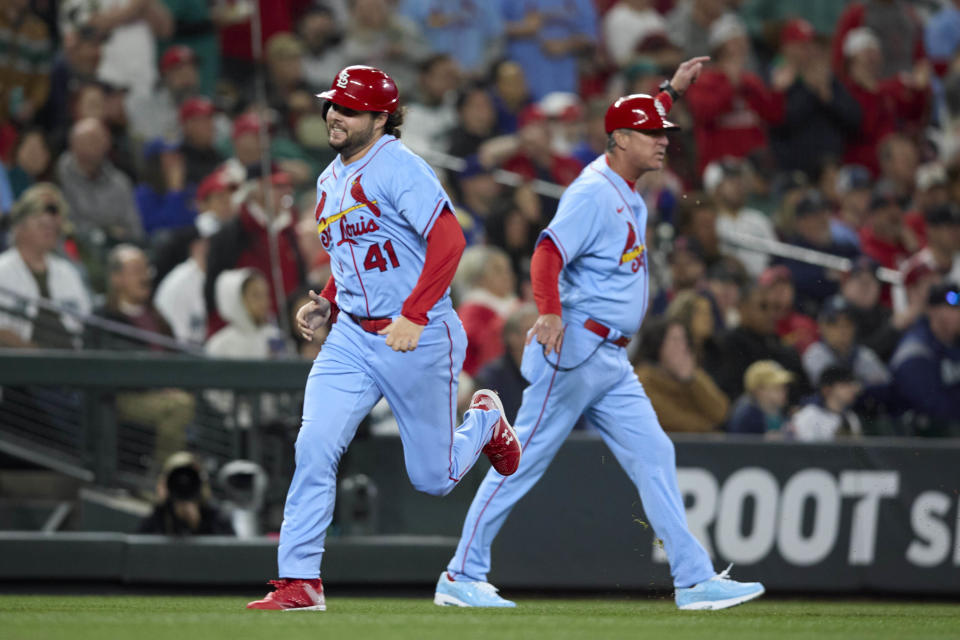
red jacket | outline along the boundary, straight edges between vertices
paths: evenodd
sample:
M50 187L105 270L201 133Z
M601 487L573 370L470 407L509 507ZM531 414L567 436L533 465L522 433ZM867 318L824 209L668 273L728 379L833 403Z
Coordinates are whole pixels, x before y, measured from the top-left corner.
M699 155L698 170L701 174L706 165L725 156L745 157L753 150L767 145L767 126L781 122L785 112L785 98L783 93L771 91L758 75L746 72L741 77L740 85L735 87L724 73L717 69L706 69L686 93L694 121L694 129Z
M845 162L851 164L859 164L868 168L876 177L879 173L879 162L877 156L877 147L885 136L895 131L915 132L920 130L927 115L930 96L929 90L916 90L906 86L900 78L896 76L880 83L876 91L872 91L848 81L845 85L847 89L860 105L862 113L861 126L858 135L849 137L844 158Z
M474 376L487 363L501 356L504 352L504 345L502 339L502 331L505 320L492 308L480 302L464 302L457 311L466 332L468 341L465 358L463 364L463 369L467 374Z

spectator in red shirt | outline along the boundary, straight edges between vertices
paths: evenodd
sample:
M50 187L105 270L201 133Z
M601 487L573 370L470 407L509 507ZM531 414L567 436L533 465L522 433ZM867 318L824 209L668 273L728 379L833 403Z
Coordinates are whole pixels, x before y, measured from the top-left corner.
M927 116L930 99L929 77L930 73L929 63L922 62L909 74L900 74L884 80L882 74L883 55L877 35L866 26L849 31L844 42L843 51L847 64L846 87L860 105L862 116L859 134L848 139L845 155L845 162L853 164L860 164L870 169L874 176L879 174L878 146L885 136L895 131L918 132Z
M768 304L775 320L776 333L784 344L793 348L801 354L812 344L819 339L818 327L813 317L799 312L794 308L795 290L792 274L786 264L767 267L758 280L758 286L766 291Z
M539 179L563 185L567 185L574 180L583 168L579 161L571 156L557 153L552 149L548 119L544 111L537 106L530 106L520 113L516 152L504 162L503 168L517 173L529 179Z
M515 293L516 280L508 254L504 250L490 246L476 246L466 249L461 260L457 275L458 284L465 290L461 303L457 310L466 331L468 342L464 364L464 371L473 377L487 363L501 356L504 351L502 333L505 321L518 304Z
M712 161L726 156L745 157L753 150L768 145L767 126L783 121L785 105L783 90L794 79L782 73L775 74L773 91L767 87L759 76L747 70L750 53L750 46L745 27L739 19L732 15L727 15L714 22L710 29L709 41L716 66L704 70L697 83L691 86L687 95L694 122L694 130L700 155L697 168L701 172Z
M832 47L832 60L835 72L840 77L844 76L845 41L850 32L869 25L884 44L885 60L881 69L881 78L888 78L898 73L909 71L919 61L925 59L925 53L923 41L923 28L917 15L905 0L867 0L849 3L837 22Z

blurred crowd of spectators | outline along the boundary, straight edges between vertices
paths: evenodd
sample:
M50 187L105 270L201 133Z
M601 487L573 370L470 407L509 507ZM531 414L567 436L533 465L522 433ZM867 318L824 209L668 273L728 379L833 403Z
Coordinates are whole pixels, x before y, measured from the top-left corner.
M315 357L324 336L305 345L288 324L308 288L323 287L330 270L314 222L316 176L333 157L316 93L329 87L339 69L348 64L378 65L396 79L407 115L402 140L438 168L469 243L452 291L469 337L463 385L499 388L509 413L515 412L523 385L518 366L525 334L537 316L529 288L529 260L538 235L556 210L557 200L538 184L567 184L607 146L602 117L612 99L631 92L654 94L684 58L708 54L713 60L670 115L684 130L672 137L667 170L645 176L637 185L650 210L647 246L655 294L651 315L630 353L666 430L782 434L807 441L846 434L957 435L960 414L960 194L960 0L490 0L7 0L0 9L0 207L4 228L0 258L0 344L26 348L148 348L80 321L91 313L225 358ZM156 424L164 455L181 448L195 399L169 389L117 403L131 417ZM751 242L776 241L846 260L847 269L751 249ZM496 179L500 169L520 174L515 187ZM221 392L210 404L233 401Z

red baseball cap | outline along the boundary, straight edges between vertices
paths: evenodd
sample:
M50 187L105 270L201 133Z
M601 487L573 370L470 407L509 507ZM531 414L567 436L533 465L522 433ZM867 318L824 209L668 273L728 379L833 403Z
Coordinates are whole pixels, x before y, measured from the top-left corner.
M215 193L228 191L234 186L229 179L225 171L218 169L205 177L199 184L197 189L196 196L197 200L202 200Z
M191 118L203 116L209 116L213 114L215 110L214 106L211 100L205 97L190 97L181 104L179 111L179 118L182 123Z
M168 48L161 57L160 66L160 71L165 72L174 67L187 63L192 64L196 62L196 56L193 50L189 47L182 45L175 45Z
M815 31L811 23L804 19L797 17L789 20L785 23L781 31L781 43L785 44L790 43L802 43L812 41L815 37Z
M260 118L256 113L248 112L236 117L233 122L233 126L232 137L235 139L241 135L249 133L258 133L260 129Z
M661 103L651 96L644 94L633 94L617 99L608 109L605 116L605 129L608 134L617 129L625 128L644 131L677 130L681 128L666 119L666 110Z
M518 128L523 128L528 125L540 122L544 122L547 120L547 116L542 109L536 105L528 105L518 114L517 119Z

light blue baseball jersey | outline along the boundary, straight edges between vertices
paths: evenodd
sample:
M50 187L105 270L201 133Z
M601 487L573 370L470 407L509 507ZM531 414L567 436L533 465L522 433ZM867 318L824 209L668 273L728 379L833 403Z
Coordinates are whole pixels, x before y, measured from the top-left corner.
M644 242L647 219L647 209L642 199L608 164L605 156L601 155L588 165L562 195L556 215L539 238L549 237L558 248L565 264L559 282L560 299L565 311L571 310L630 336L638 330L648 307L649 289L649 273Z
M341 310L362 317L398 317L402 306L418 281L425 261L427 237L444 208L453 208L433 169L393 136L383 135L363 157L346 166L339 155L318 178L316 217L321 242L331 257L331 269L337 285L336 301ZM448 290L429 312L430 316L452 308Z

